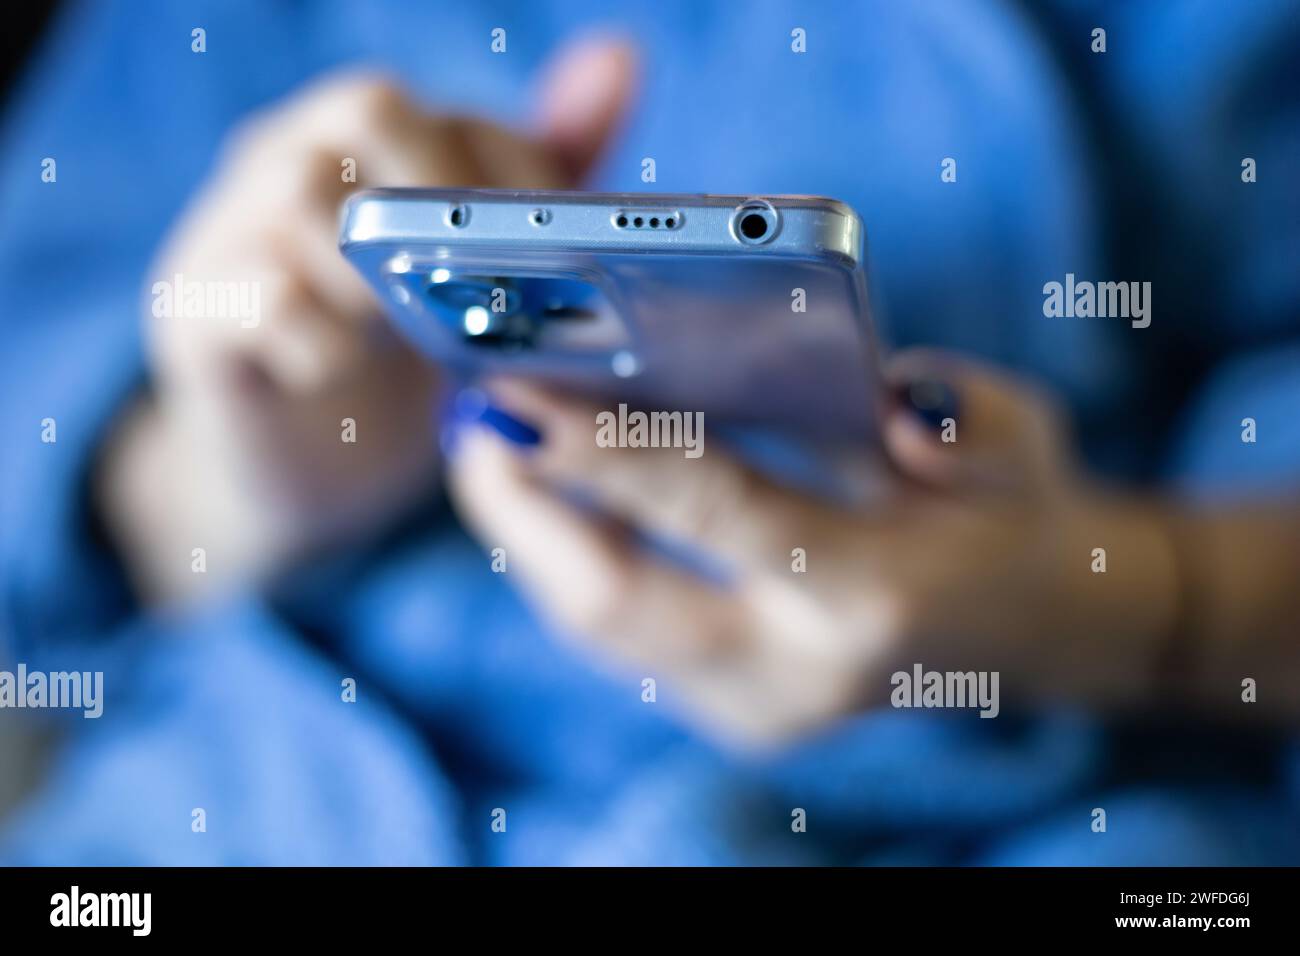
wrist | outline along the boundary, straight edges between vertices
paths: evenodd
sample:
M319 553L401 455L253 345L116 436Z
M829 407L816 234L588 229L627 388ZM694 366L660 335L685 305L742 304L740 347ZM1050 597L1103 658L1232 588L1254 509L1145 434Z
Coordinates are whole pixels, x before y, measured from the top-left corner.
M95 493L102 520L138 594L149 603L189 597L216 584L223 576L222 569L241 566L236 558L242 549L238 531L248 523L237 513L228 490L216 487L202 449L186 438L188 430L151 395L146 395L129 407L107 441L96 472Z
M1173 638L1181 623L1184 586L1176 541L1164 510L1154 501L1143 497L1100 491L1088 492L1081 506L1073 510L1067 555L1066 588L1075 637L1094 666L1079 668L1078 680L1092 674L1091 687L1084 688L1085 695L1095 702L1122 707L1163 691Z
M102 522L138 593L147 598L155 597L159 589L154 581L159 537L171 510L167 485L159 480L163 455L164 439L159 412L152 397L146 396L137 399L127 408L108 436L97 462L94 483L95 500Z

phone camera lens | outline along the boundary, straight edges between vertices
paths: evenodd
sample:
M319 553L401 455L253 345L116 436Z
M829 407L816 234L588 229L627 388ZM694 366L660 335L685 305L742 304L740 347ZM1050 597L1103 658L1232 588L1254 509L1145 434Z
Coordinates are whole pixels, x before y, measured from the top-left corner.
M741 220L740 227L742 235L748 239L756 241L761 239L766 234L768 226L764 217L757 213L748 213Z
M624 215L618 215L616 222L617 226L621 228L625 228L628 224L628 217Z
M531 319L522 311L522 296L517 284L508 278L481 276L451 276L435 269L426 288L433 312L441 323L462 341L468 344L502 347L522 346L530 340L533 332Z

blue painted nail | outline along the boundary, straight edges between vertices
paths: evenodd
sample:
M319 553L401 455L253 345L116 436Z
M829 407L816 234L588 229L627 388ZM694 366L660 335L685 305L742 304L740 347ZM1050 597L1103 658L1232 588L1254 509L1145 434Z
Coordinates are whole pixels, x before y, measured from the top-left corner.
M541 443L542 435L536 428L499 408L489 404L484 410L478 421L494 429L506 440L523 447L534 447Z
M535 447L543 441L541 432L526 422L492 404L488 395L480 389L468 388L458 393L453 402L450 427L444 431L451 438L444 442L444 450L449 443L454 448L456 431L467 424L477 424L490 427L506 440L521 447Z
M941 429L946 419L957 419L960 403L956 392L946 384L933 380L921 380L901 386L897 391L899 399L928 425L934 429Z

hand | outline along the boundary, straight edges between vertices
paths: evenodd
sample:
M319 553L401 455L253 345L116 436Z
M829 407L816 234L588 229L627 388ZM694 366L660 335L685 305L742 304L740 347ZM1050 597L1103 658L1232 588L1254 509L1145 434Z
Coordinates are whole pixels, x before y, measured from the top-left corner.
M481 120L426 113L388 80L354 72L328 77L246 123L229 141L213 179L185 212L148 275L151 302L145 319L154 390L127 418L110 442L99 474L101 508L142 589L153 596L175 596L219 581L260 577L315 549L374 531L428 491L436 477L435 370L393 336L367 286L337 252L337 215L347 192L365 186L477 186L549 188L572 186L599 153L630 97L632 58L626 46L590 41L569 49L550 69L541 87L538 130L525 136ZM182 289L238 289L248 297L200 318L153 307L179 275ZM191 549L204 547L208 574L191 574ZM344 441L345 419L355 421L355 442ZM357 182L345 182L346 159L354 161Z
M1065 697L1105 703L1132 699L1149 687L1163 634L1175 624L1175 575L1163 525L1147 507L1084 487L1067 458L1057 418L1039 396L984 369L932 355L911 354L892 363L890 376L913 401L895 400L883 418L884 445L900 477L886 500L855 508L837 506L779 487L708 442L703 456L688 460L679 449L615 449L596 446L596 409L516 381L490 382L491 410L479 419L498 428L462 427L457 432L449 479L457 506L486 548L505 548L508 572L558 629L599 648L615 665L634 666L719 732L743 740L779 739L888 700L895 670L999 671L1002 705ZM732 572L728 585L712 584L646 553L628 535L629 526L671 538L725 562ZM531 434L500 422L525 421L542 439L527 448L501 438ZM956 423L956 442L946 443L928 419L950 415ZM599 516L556 490L574 488L598 504ZM1108 573L1093 573L1093 548L1106 548ZM794 571L793 549L806 554L806 572Z

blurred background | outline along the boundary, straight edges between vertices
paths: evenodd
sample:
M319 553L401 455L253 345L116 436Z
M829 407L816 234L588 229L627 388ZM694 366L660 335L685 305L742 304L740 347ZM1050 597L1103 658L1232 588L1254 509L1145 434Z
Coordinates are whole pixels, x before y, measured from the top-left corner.
M1144 725L1116 728L1074 711L961 723L930 715L868 714L777 760L755 763L722 753L555 643L486 565L436 491L365 545L313 555L271 591L250 588L160 610L143 605L108 540L89 490L106 434L148 379L140 302L149 264L198 186L220 166L221 145L236 124L335 67L366 64L394 75L420 104L527 128L537 73L563 41L597 31L629 37L640 50L641 88L632 111L583 184L595 190L829 195L850 203L866 222L873 303L887 345L933 344L984 358L1044 385L1067 406L1088 465L1113 478L1209 496L1296 487L1300 472L1300 188L1300 3L1083 3L1075 0L827 3L383 2L55 3L8 13L0 138L0 363L0 666L104 671L105 716L0 710L0 862L129 863L1295 862L1300 761L1288 736ZM1043 318L1041 287L1065 277L1153 283L1153 324ZM1128 808L1125 838L1102 845L1068 822L1098 805ZM757 824L795 804L826 822L805 842ZM1243 402L1268 419L1269 443L1243 446L1236 427ZM506 805L519 823L509 839L493 841L486 815ZM356 705L339 706L343 678L363 688ZM39 440L44 418L58 421L57 444ZM944 158L957 159L956 183L939 177ZM1258 181L1242 183L1244 158L1256 160ZM43 159L57 160L57 182L42 181ZM656 182L641 181L643 158L655 158ZM506 52L492 52L493 29L506 29ZM792 51L792 30L806 30L806 53Z

